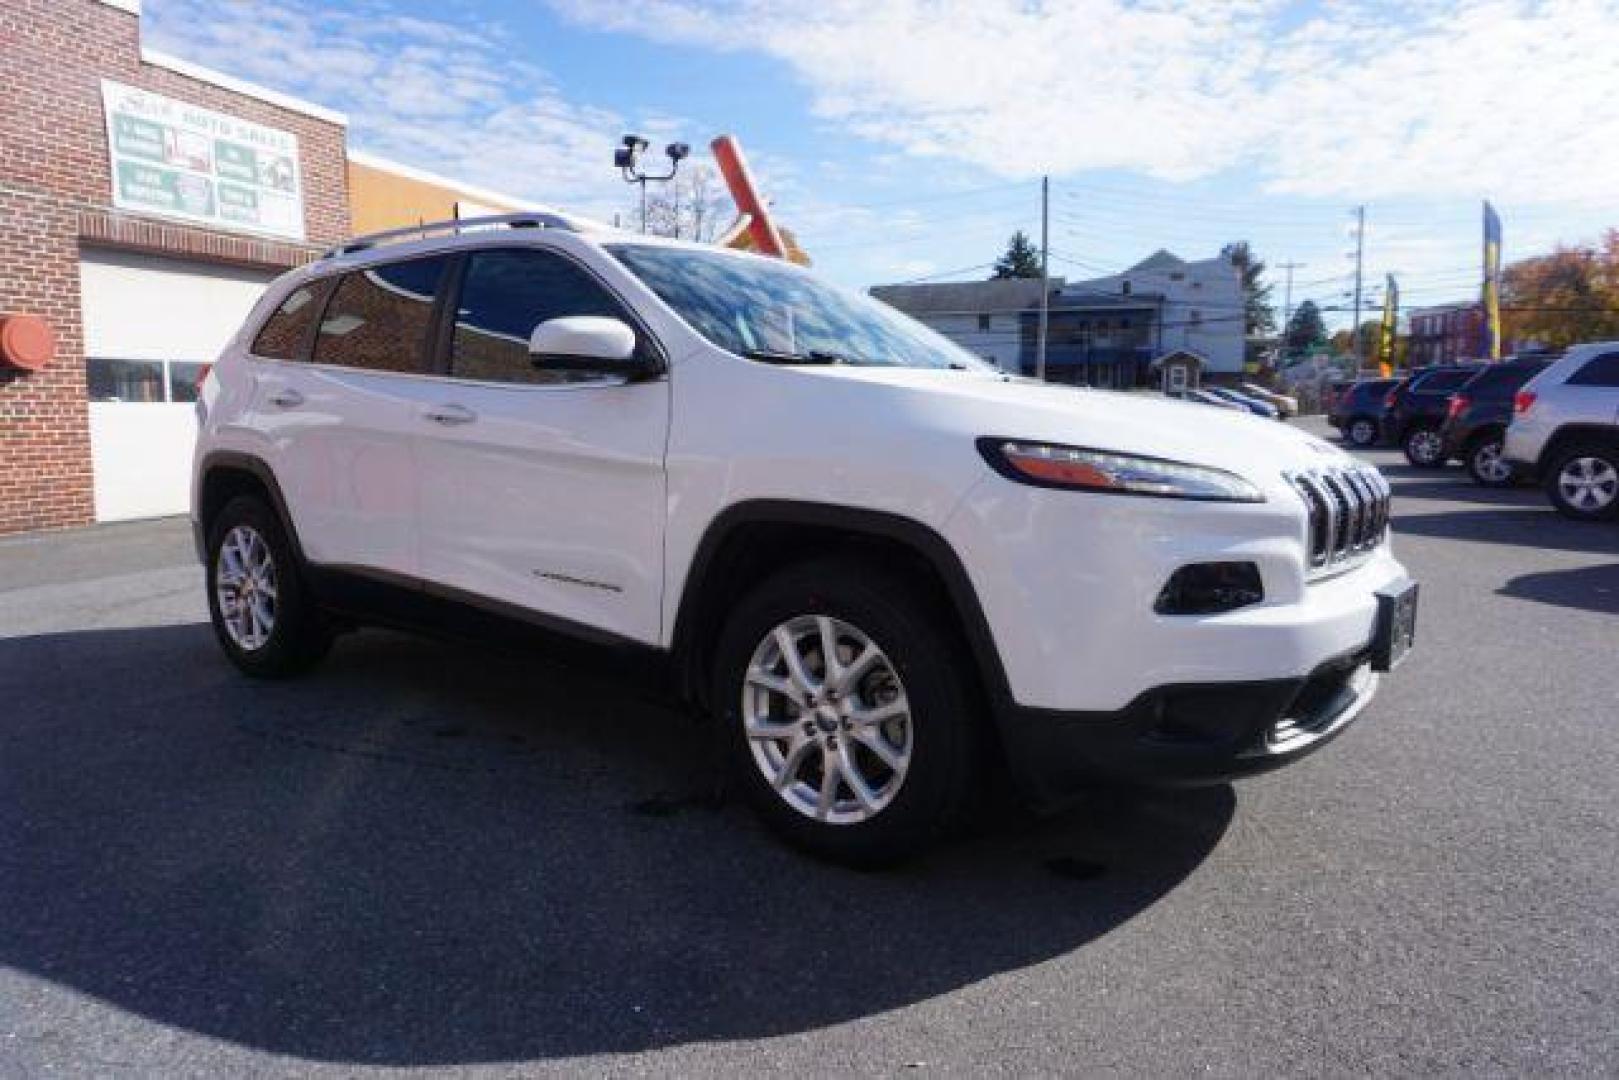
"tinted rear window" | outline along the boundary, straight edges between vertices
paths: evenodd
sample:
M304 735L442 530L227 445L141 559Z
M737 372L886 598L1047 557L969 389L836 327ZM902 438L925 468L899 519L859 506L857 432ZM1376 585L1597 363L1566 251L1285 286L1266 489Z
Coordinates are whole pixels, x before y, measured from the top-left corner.
M323 282L311 282L293 291L262 326L253 343L251 350L255 355L273 359L293 360L303 358L303 347L319 307L316 301Z
M426 354L432 309L437 287L447 263L447 257L439 256L373 267L347 274L341 279L324 312L314 348L314 362L375 371L418 372L426 370Z
M1466 384L1467 391L1471 394L1494 397L1510 396L1530 379L1544 369L1545 364L1511 364L1485 369Z
M1453 391L1460 388L1478 372L1472 370L1458 371L1438 371L1421 377L1413 382L1411 389L1419 393L1441 393Z

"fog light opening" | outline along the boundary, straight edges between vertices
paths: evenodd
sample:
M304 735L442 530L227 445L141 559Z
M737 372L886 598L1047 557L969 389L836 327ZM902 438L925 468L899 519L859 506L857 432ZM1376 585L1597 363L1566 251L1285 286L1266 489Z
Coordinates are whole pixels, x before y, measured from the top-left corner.
M1192 564L1177 569L1161 590L1154 605L1154 612L1163 615L1202 615L1222 613L1259 603L1265 598L1257 565L1251 562L1212 562Z

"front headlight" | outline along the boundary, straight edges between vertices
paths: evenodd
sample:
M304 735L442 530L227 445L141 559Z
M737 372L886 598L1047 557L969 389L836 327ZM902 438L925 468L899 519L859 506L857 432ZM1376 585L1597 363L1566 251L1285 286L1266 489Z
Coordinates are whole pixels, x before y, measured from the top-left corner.
M1015 481L1044 487L1208 501L1261 502L1265 499L1257 487L1240 477L1224 470L1161 459L1071 446L994 438L978 439L979 450L996 472Z

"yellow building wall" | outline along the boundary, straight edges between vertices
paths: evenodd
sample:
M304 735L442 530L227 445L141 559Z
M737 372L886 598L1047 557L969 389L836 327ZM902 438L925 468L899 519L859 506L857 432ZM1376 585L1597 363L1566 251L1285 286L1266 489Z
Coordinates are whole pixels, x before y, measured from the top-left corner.
M515 204L492 202L487 193L473 195L449 185L439 184L393 172L349 159L347 163L351 230L354 235L449 219L456 216L456 203L475 204L479 212L488 213L516 212L524 208Z

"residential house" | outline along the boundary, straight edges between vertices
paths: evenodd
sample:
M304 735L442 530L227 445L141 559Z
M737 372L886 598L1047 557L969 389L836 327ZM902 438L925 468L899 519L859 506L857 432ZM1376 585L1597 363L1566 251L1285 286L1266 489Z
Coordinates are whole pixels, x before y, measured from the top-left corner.
M1118 388L1157 384L1160 379L1153 362L1176 352L1195 356L1205 375L1238 375L1242 370L1244 345L1243 298L1240 274L1224 257L1188 262L1161 250L1120 274L1077 282L1054 277L1050 283L1046 361L1048 380ZM911 315L970 351L1008 370L1034 375L1038 360L1040 285L1038 278L873 287L872 295Z

